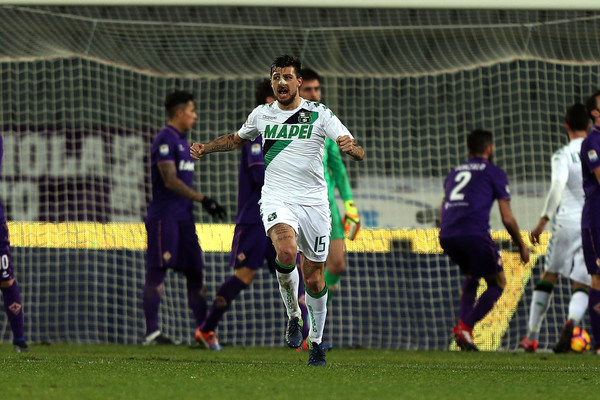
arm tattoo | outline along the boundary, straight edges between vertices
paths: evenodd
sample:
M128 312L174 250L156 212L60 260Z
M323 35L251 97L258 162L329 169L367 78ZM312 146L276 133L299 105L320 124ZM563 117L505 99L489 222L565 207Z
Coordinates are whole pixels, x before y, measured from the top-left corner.
M178 195L189 199L193 201L200 201L199 193L194 190L185 184L182 180L177 177L177 171L174 162L170 161L168 162L164 162L157 164L160 174L166 187Z
M163 182L164 183L169 182L168 181L176 178L176 172L175 163L173 162L163 162L157 164L158 169L161 175Z
M220 137L212 141L205 146L205 153L220 152L224 152L232 150L238 147L247 141L241 138L235 133L231 133Z

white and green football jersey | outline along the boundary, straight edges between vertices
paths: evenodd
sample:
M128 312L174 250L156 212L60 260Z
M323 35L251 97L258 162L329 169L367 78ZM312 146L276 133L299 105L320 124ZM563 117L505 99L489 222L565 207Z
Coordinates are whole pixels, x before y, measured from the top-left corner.
M262 134L263 138L263 151L265 159L265 181L262 191L262 197L266 199L280 199L290 203L310 205L327 203L327 186L324 178L323 159L325 140L327 136L335 141L339 136L353 136L329 108L322 104L302 99L300 106L292 111L280 110L276 102L259 106L253 110L237 133L241 138L251 140Z
M582 172L581 163L579 155L583 138L579 138L573 140L553 154L551 167L552 183L542 215L547 215L551 217L555 215L557 223L566 224L579 227L580 225L584 200L584 193L582 183Z

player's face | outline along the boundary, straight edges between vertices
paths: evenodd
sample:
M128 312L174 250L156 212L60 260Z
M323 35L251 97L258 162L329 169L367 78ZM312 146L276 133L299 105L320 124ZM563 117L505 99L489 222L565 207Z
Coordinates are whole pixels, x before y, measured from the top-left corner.
M194 125L197 118L197 114L195 110L195 102L191 101L181 110L181 114L179 116L179 126L183 132L187 131L193 128Z
M297 78L294 67L290 66L281 68L279 67L275 69L271 77L271 85L273 88L274 93L278 102L285 106L292 103L298 95L298 89L302 82L302 78Z
M312 80L304 80L300 88L300 96L308 100L317 102L321 102L321 86L319 80L314 79Z
M600 118L600 109L598 106L598 104L600 100L600 96L599 96L595 98L595 108L596 109L592 110L592 115L594 118L594 122L596 123Z

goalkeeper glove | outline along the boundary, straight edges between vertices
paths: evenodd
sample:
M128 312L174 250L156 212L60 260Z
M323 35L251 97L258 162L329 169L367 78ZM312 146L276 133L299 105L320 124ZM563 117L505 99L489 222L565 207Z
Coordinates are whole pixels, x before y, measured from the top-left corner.
M346 211L346 213L343 219L344 228L347 238L351 240L355 240L359 231L360 227L360 219L357 210L352 199L344 202Z
M222 206L217 203L217 201L206 196L205 196L201 203L204 209L212 216L217 218L222 219L226 216L226 211Z

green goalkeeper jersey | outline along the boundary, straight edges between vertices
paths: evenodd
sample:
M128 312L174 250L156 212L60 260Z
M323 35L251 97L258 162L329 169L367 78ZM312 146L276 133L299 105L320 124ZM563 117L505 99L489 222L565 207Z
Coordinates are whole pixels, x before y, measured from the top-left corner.
M353 200L353 196L351 190L345 166L342 160L341 153L336 143L327 137L325 144L325 152L323 160L324 166L324 176L327 183L329 204L335 203L335 196L334 189L337 187L344 202L349 200Z

